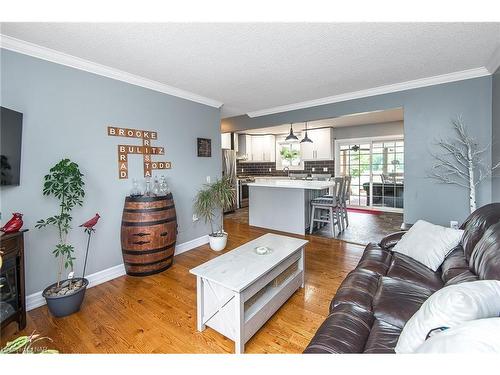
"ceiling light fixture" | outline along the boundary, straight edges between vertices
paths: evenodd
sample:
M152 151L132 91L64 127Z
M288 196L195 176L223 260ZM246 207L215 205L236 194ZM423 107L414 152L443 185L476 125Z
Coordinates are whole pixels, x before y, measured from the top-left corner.
M314 142L308 137L307 130L307 121L305 124L306 128L305 129L305 134L304 138L299 142L303 143L307 143L305 142L312 143Z
M289 135L284 139L287 141L298 141L298 138L293 132L292 122L290 125L290 131Z

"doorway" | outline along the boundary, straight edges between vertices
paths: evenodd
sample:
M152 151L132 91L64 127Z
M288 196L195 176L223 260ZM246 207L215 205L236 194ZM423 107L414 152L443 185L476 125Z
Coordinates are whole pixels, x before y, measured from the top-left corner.
M404 212L404 135L399 136L377 137L335 140L336 161L335 166L337 176L349 175L352 177L349 201L349 206L353 208L364 208L374 210L397 212Z

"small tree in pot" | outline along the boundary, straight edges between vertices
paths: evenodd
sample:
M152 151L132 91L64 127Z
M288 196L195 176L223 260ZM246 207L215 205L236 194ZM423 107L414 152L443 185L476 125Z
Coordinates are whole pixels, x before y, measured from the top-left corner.
M71 227L72 218L71 214L74 207L82 205L85 194L83 176L77 164L67 159L63 159L50 169L50 173L45 176L44 180L43 195L56 197L60 202L60 213L37 222L36 228L42 228L53 225L58 231L59 242L52 252L59 262L57 277L57 282L49 286L43 291L43 295L46 299L49 309L54 316L65 316L78 311L83 300L88 281L84 278L79 278L62 280L63 270L69 268L73 271L74 247L66 241Z
M227 243L227 234L224 230L223 225L223 218L222 211L233 206L235 201L235 190L229 178L224 177L212 184L205 184L203 188L199 191L195 199L194 210L199 217L204 219L205 223L210 223L211 231L209 235L209 241L211 249L215 251L220 251L224 249ZM214 231L214 223L216 220L216 228Z

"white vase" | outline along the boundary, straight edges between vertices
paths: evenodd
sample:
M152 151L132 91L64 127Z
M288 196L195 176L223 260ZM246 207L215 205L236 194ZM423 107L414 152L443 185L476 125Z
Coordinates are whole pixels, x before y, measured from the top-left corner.
M223 250L226 246L228 236L225 232L223 236L215 236L209 235L209 244L211 249L215 251L219 251Z

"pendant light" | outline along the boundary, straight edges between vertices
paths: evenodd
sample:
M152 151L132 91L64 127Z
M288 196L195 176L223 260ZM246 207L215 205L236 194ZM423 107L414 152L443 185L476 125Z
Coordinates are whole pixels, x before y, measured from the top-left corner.
M287 141L298 141L298 138L293 132L292 122L290 125L290 131L289 135L284 139Z
M299 142L303 143L307 143L305 142L312 143L314 142L308 137L307 130L307 122L305 123L306 125L305 134L304 138Z

